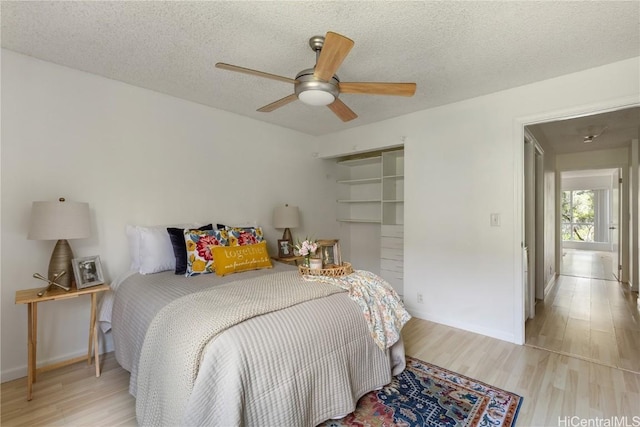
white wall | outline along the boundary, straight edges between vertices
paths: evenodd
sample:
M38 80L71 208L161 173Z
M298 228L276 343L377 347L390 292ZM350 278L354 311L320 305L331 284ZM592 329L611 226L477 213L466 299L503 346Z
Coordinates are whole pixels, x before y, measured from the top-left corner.
M556 168L558 172L567 171L580 170L603 169L614 168L629 164L629 148L621 148L589 151L567 154L558 154L556 160Z
M288 203L300 206L303 227L293 230L294 235L334 236L338 233L334 215L335 177L331 176L333 164L313 157L313 138L303 134L118 82L2 50L2 166L1 355L2 381L26 375L27 345L27 307L14 305L14 291L42 286L41 282L31 277L34 272L45 273L55 241L28 241L26 237L32 201L54 200L60 197L89 203L92 217L92 238L70 241L76 256L100 255L106 275L110 279L126 270L129 262L124 231L126 224L163 224L195 221L232 223L250 221L263 225L268 240L274 242L283 231L271 228L272 209L278 204ZM40 304L39 312L38 362L54 361L86 353L89 313L89 299L78 299Z
M588 112L639 99L639 58L624 61L412 114L318 138L318 152L327 157L350 153L349 149L356 143L358 152L397 144L400 136L406 135L405 148L405 232L404 299L411 312L416 316L510 341L523 342L522 308L523 304L521 245L522 237L522 157L523 125ZM501 213L501 227L490 227L489 218L491 212ZM424 294L424 304L417 303L417 293ZM418 91L429 91L419 86Z
M611 175L601 175L599 176L566 177L562 177L561 185L562 191L587 190L599 190L604 189L611 190L612 186Z

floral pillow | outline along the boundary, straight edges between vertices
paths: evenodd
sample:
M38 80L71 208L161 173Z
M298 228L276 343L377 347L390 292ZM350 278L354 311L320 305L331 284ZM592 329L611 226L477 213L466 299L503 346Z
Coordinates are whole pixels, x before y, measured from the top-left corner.
M228 241L226 235L227 233L222 230L185 230L184 233L187 255L187 266L185 275L188 277L199 274L214 273L215 267L213 253L213 247L218 246L228 246Z
M243 228L237 227L231 228L230 226L227 230L229 243L228 246L240 246L251 245L259 243L264 240L263 232L261 227L249 227Z

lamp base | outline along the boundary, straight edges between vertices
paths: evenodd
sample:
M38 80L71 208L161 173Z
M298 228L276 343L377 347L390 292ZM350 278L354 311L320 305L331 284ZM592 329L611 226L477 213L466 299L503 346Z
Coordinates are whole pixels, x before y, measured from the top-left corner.
M48 271L48 279L54 281L63 286L71 288L74 283L73 274L72 260L74 256L71 247L66 239L62 239L57 241L50 260ZM60 276L61 271L65 271L64 275Z
M289 254L285 256L282 257L284 258L290 258L295 256L294 252L293 251L293 244L292 235L289 228L285 228L283 235L282 240L287 240L289 243Z
M289 228L285 228L282 239L285 240L287 240L292 243L292 235Z

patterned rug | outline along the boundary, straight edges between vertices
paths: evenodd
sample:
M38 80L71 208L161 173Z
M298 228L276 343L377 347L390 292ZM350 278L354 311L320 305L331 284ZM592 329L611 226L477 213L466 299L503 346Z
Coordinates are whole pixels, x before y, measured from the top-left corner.
M504 427L514 426L523 397L483 383L411 357L406 357L407 367L400 375L393 377L392 382L378 391L370 392L360 399L354 412L341 420L330 420L322 424L323 427L335 427L352 426L356 427L399 426L405 427L424 426L481 426Z

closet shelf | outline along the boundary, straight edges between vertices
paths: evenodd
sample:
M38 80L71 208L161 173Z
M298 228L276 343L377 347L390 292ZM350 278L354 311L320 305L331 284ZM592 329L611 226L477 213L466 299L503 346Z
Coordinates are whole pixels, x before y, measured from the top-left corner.
M381 163L382 159L382 156L374 156L370 157L338 161L337 164L347 166L355 166L372 164Z
M380 224L382 220L378 219L367 219L347 218L340 218L342 219L337 219L338 222L361 223L376 223Z
M378 177L374 177L372 178L353 179L347 180L338 180L337 182L341 184L355 185L360 184L376 183L380 183L382 178Z

